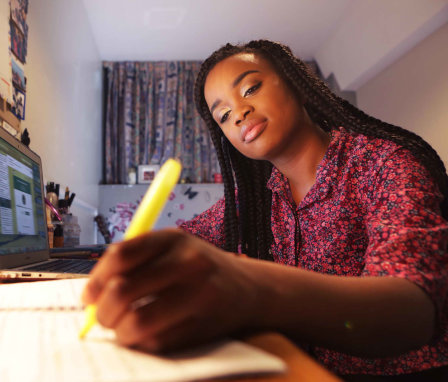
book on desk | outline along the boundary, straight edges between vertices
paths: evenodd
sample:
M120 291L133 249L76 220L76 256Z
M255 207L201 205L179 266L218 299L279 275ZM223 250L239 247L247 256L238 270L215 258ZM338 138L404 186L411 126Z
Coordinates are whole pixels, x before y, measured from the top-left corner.
M55 248L50 248L50 258L70 258L93 259L100 258L107 248L107 244L99 244L97 245L81 245L69 248L65 247Z

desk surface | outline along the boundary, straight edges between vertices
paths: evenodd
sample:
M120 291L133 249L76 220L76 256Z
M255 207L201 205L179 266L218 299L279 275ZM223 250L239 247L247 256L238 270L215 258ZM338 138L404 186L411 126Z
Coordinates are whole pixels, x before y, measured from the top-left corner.
M276 333L266 333L250 337L246 342L268 352L278 356L286 362L288 367L288 371L286 375L263 377L228 379L222 379L217 381L238 382L330 382L343 381L330 372L291 342L285 337Z

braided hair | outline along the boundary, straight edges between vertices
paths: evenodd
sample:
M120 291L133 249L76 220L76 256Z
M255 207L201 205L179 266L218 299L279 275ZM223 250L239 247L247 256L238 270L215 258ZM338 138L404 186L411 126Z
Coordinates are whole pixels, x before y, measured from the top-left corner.
M434 149L418 135L402 128L382 121L366 114L332 92L323 81L312 72L304 62L294 56L287 46L267 40L256 40L243 45L226 45L216 51L204 61L196 79L194 96L197 109L210 131L212 141L215 147L220 165L224 184L225 207L224 222L226 242L226 250L237 252L239 244L244 253L251 257L273 260L270 247L272 241L271 220L271 203L272 195L266 184L271 174L272 166L269 162L250 159L241 154L231 145L211 115L204 96L204 87L207 76L217 63L238 53L253 53L269 61L293 92L302 100L311 119L327 132L333 127L342 126L348 130L371 137L389 140L409 150L428 170L444 196L441 206L443 218L448 219L448 178L444 164ZM236 201L235 189L239 190Z

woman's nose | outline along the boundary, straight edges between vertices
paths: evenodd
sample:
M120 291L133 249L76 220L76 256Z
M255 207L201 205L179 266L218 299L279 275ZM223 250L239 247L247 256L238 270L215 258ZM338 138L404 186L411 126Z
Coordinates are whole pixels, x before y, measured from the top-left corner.
M243 121L245 120L248 114L252 111L252 107L248 105L244 105L237 111L235 119L235 124L238 125Z

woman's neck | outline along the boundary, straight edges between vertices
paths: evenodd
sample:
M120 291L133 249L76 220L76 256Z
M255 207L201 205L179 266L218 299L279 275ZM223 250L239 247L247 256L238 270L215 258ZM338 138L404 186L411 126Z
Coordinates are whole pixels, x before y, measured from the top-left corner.
M317 168L324 156L328 147L330 140L330 134L324 131L317 125L313 125L303 133L297 142L294 149L272 162L275 167L288 179L294 201L298 204L300 203L314 184L316 179Z

